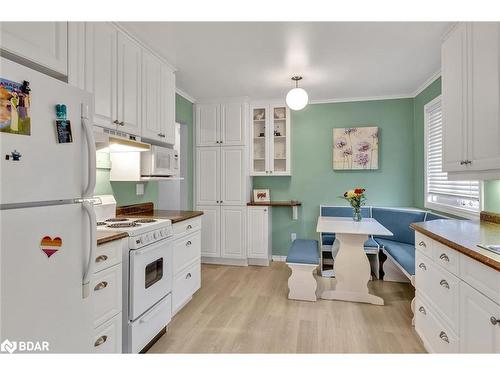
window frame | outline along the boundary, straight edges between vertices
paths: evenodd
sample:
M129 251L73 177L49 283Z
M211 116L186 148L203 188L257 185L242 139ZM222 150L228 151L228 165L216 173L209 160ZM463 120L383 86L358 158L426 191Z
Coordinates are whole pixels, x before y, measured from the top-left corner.
M477 212L473 212L465 209L440 203L429 202L428 199L429 192L428 191L428 154L429 122L429 117L428 113L430 108L440 103L442 108L442 95L440 95L424 105L424 207L433 210L453 215L470 219L478 219L483 208L483 182L479 180L479 208Z

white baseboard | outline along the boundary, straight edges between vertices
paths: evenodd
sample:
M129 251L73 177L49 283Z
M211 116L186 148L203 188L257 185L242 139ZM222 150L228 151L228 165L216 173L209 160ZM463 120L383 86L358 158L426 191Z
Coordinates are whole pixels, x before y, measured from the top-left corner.
M248 258L248 265L259 266L269 266L270 260L266 258Z
M285 262L287 257L288 256L274 255L272 257L272 261L277 262Z
M206 257L202 256L201 259L201 263L208 264L222 265L239 266L248 266L248 261L246 258L242 259L232 259L217 257Z

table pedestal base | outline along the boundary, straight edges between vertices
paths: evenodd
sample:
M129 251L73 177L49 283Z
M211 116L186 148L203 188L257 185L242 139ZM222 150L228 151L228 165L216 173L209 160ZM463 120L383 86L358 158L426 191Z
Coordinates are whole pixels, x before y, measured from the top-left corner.
M341 300L355 302L361 302L379 305L383 305L385 300L368 292L367 284L371 276L370 264L364 249L364 244L369 236L362 234L347 234L337 233L336 236L340 243L340 249L334 261L334 272L336 280L336 285L334 290L326 290L321 293L321 298L331 300Z

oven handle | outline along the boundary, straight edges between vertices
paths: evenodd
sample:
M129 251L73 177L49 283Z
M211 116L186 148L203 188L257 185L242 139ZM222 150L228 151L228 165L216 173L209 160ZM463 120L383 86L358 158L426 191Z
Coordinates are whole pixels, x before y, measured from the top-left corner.
M162 310L159 308L155 308L157 309L152 309L154 310L150 312L141 318L139 322L142 323L146 323L149 321L158 314Z

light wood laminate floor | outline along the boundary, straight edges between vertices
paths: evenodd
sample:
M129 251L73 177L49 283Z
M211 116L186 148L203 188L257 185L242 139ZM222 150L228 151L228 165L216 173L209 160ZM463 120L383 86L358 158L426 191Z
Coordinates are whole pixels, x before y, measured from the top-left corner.
M384 298L386 304L382 306L338 301L319 300L315 302L292 301L287 299L287 280L291 272L285 263L273 262L270 267L238 267L211 265L202 265L202 287L194 296L191 302L173 318L165 335L147 353L405 353L426 352L411 323L410 302L414 295L414 288L409 284L378 281L369 281L369 291Z

